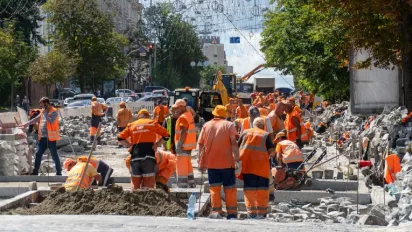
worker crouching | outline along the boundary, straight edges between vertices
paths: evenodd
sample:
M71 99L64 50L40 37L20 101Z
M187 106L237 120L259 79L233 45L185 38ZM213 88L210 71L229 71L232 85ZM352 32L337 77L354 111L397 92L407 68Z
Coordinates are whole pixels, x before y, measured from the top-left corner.
M155 153L156 163L156 175L155 179L156 183L156 188L162 188L164 191L169 192L169 187L168 189L167 183L175 171L176 169L176 159L175 155L170 152L163 151L159 151ZM126 159L125 164L126 162L126 166L130 171L130 168L131 156L129 155Z
M85 189L89 187L93 181L94 180L96 180L99 184L102 180L101 176L98 172L94 166L90 163L87 164L87 166L83 179L82 178L82 173L86 166L87 159L85 156L86 159L78 159L76 164L74 164L69 161L68 162L64 164L68 169L70 168L67 179L64 185L65 189L68 191L72 191L76 190L79 183L80 181L80 188L78 189Z
M131 154L131 167L130 169L132 190L139 189L143 187L148 188L155 188L155 167L156 163L155 152L159 146L169 139L169 135L165 128L154 121L150 119L150 113L145 109L143 109L138 112L137 120L132 123L128 124L126 128L118 135L118 139L123 146L128 147L133 146L129 150ZM156 134L162 137L156 142ZM126 139L130 138L131 145Z
M256 118L253 122L253 128L245 130L238 141L240 148L241 174L237 177L244 180L244 194L245 202L249 218L262 219L266 217L269 200L269 188L270 166L269 158L275 155L274 146L268 132L264 132L264 120L261 118Z
M210 188L212 211L211 218L218 218L223 215L221 200L221 187L223 184L228 219L235 218L237 217L237 195L235 171L235 161L239 162L239 150L236 140L237 132L233 123L225 120L226 116L226 108L222 105L217 105L212 113L214 115L214 119L204 124L198 140L200 153L199 166L202 172L207 168Z
M298 167L304 168L303 167L302 163L304 160L303 155L301 151L297 145L293 142L289 140L287 140L287 136L284 132L280 132L276 135L275 139L276 147L276 157L277 165L286 164L288 168L294 169L298 169Z
M93 166L93 168L95 168L102 178L100 182L97 184L100 186L107 186L114 183L113 178L110 177L113 173L113 169L107 164L104 161L91 157L89 161L89 164ZM76 161L70 158L66 159L63 164L64 169L69 173L75 165L80 162L82 163L86 163L87 161L87 157L85 156L80 156Z

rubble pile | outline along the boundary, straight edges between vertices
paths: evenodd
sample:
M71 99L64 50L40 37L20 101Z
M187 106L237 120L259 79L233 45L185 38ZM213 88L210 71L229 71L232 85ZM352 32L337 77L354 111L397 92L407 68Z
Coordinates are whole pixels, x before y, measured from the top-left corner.
M302 205L301 203L292 201L288 203L286 202L281 202L277 205L272 207L272 211L268 216L277 222L315 222L338 223L385 226L389 224L385 219L384 206L380 205L357 205L352 198L344 197L339 197L331 196L333 197L320 198L320 204L310 204Z
M11 128L9 129L2 129L0 136L0 176L12 176L26 174L30 172L30 166L29 161L31 161L32 150L29 147L27 138L26 134L21 129Z

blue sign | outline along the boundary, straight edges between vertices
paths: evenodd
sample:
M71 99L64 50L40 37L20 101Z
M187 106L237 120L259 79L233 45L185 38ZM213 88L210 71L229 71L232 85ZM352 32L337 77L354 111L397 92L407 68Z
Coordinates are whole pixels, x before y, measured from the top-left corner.
M231 44L236 43L240 43L240 37L230 37L230 42Z

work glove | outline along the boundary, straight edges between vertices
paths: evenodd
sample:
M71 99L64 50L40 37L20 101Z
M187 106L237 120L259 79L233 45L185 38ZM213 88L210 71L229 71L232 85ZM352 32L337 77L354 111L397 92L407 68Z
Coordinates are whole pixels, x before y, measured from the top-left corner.
M296 144L301 150L303 148L303 144L301 140L302 139L296 139Z

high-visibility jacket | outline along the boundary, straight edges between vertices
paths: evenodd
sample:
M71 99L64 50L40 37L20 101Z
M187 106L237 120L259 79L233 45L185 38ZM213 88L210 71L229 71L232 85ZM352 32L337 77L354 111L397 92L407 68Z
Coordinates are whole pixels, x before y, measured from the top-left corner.
M53 123L51 123L46 120L47 136L48 140L51 141L55 141L60 140L59 129L59 117L58 115ZM39 124L38 135L38 139L39 141L42 137L42 133L41 135L42 128L43 112L41 112L41 113ZM47 116L51 116L52 113L57 111L58 110L53 107L52 106L48 113L49 115Z
M243 119L240 124L241 124L240 132L241 134L246 130L251 128L252 126L252 122L250 122L250 117L246 117L248 118ZM264 131L268 130L267 129L266 120L264 117L264 123L265 121L264 127Z
M157 134L163 137L169 137L168 131L157 123L150 119L142 118L128 124L127 127L117 136L121 139L131 138L131 144L133 145L141 143L155 143Z
M155 122L162 123L165 119L169 113L168 110L167 106L161 106L159 105L155 107L154 112L154 118Z
M384 176L385 180L388 184L393 183L396 179L396 173L400 172L401 170L400 160L398 156L395 154L391 154L385 158L385 172Z
M131 109L123 108L119 110L117 114L117 126L120 127L126 127L127 125L128 124L132 122L132 112L129 110Z
M240 155L240 159L242 162L241 174L237 177L242 179L242 174L252 174L266 178L269 178L269 172L270 168L269 163L269 153L266 146L266 142L269 135L269 133L262 130L258 128L251 128L243 132L242 137L242 141L239 149Z
M99 160L93 157L91 157L89 161L89 165L90 163L97 171L99 164ZM77 163L78 162L86 163L87 162L87 158L89 158L85 156L81 156L77 159Z
M107 108L106 106L102 104L97 101L92 101L91 111L92 115L99 116L103 116L103 112L101 112Z
M166 127L167 131L171 137L172 135L172 116L170 116L165 119L166 121ZM169 151L171 151L172 146L171 141L173 139L169 139L166 143L166 149Z
M293 123L292 118L293 117L297 117L299 120L301 131L301 140L304 141L308 141L309 139L307 134L306 129L298 111L294 110L289 114L287 114L286 119L284 123L285 124L285 128L287 131L287 139L294 142L297 138L297 129Z
M69 171L68 176L66 182L63 186L67 189L74 190L78 185L82 175L82 173L85 167L85 162L79 162ZM86 173L82 181L81 180L80 188L83 189L87 188L90 186L92 179L93 181L93 176L86 175L88 174L87 170ZM89 163L87 167L88 169L92 169L91 173L95 173L96 175L98 174L96 169Z
M176 167L176 156L170 152L163 151L159 151L155 153L155 154L157 169L156 176L158 177L159 176L163 177L166 181L164 184L168 181L175 171ZM130 169L131 158L131 154L125 159L125 164L128 169Z
M182 150L192 150L196 148L196 131L194 119L192 114L186 111L186 112L181 115L177 120L175 128L175 143L176 143L181 140L180 139L181 135L182 132L180 127L183 122L181 121L185 120L188 124L187 133L182 145Z
M306 130L308 138L311 139L314 135L314 131L312 127L310 122L306 122L305 125Z
M283 140L276 145L280 147L282 155L282 159L284 163L289 164L287 163L302 162L304 161L303 155L301 151L297 145L293 142L288 140Z

